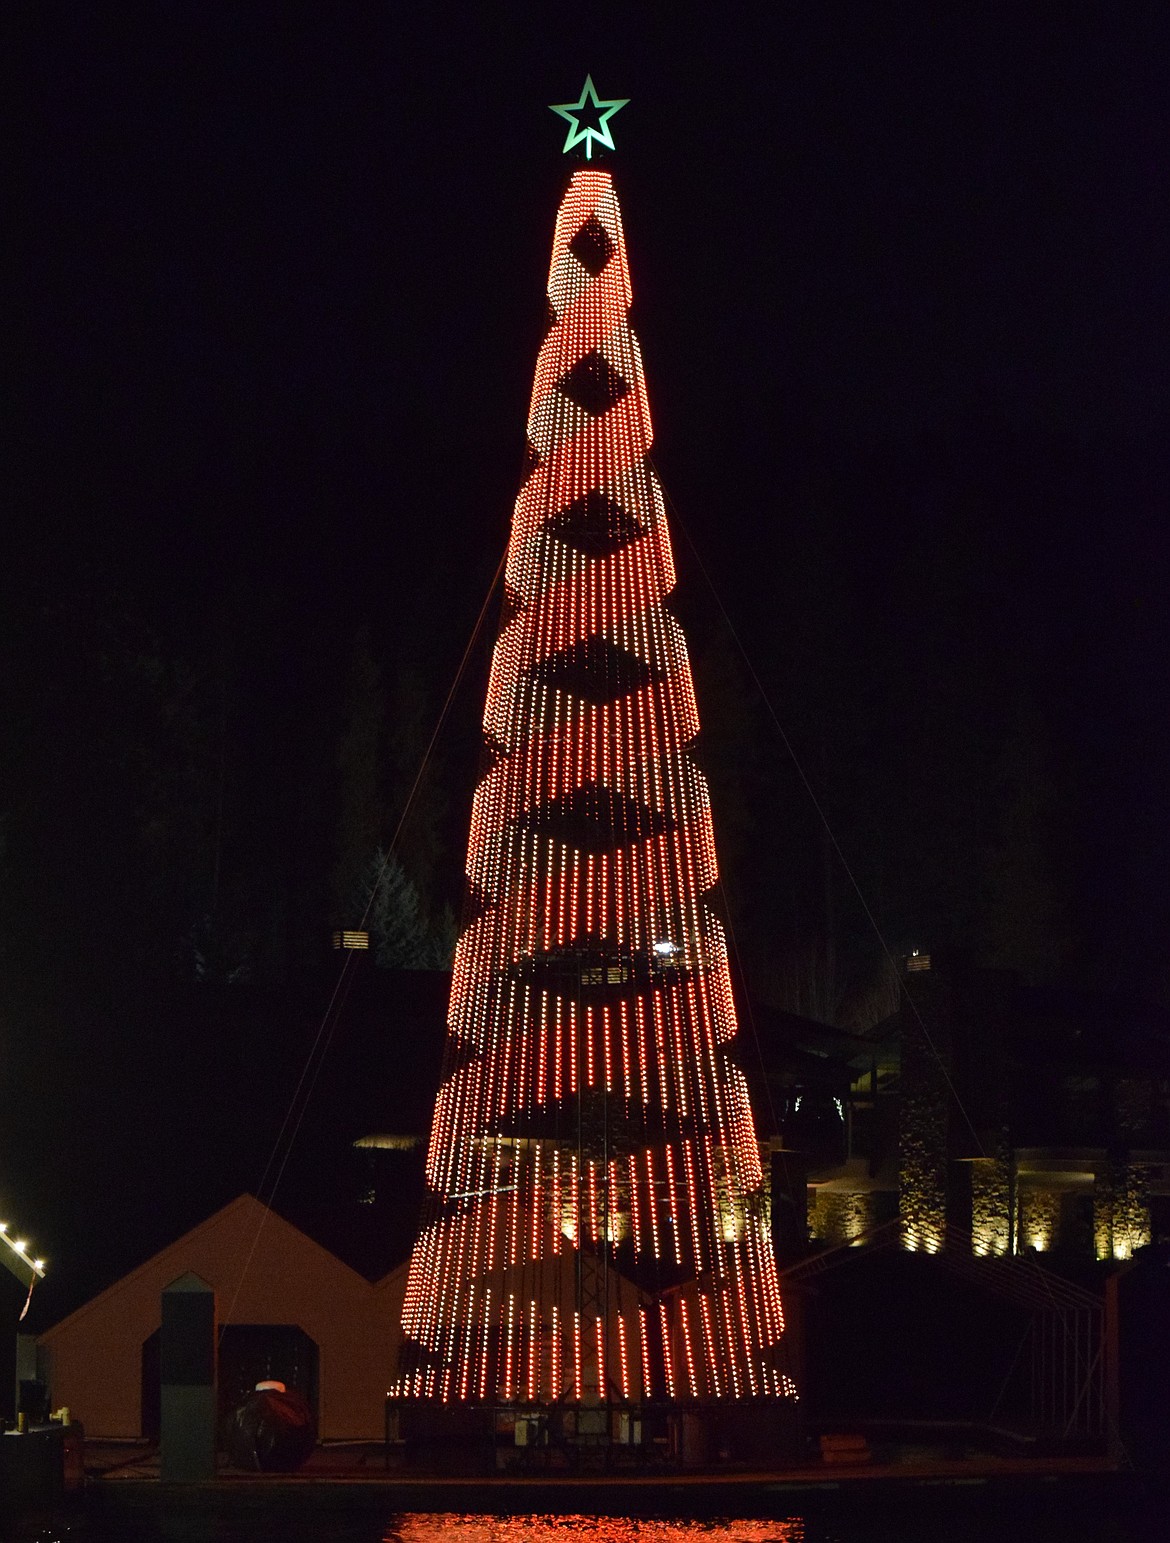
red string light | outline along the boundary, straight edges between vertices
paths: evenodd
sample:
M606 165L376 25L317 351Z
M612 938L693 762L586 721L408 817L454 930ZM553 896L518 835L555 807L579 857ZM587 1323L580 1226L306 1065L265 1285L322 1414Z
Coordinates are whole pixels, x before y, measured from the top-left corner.
M527 432L536 459L516 499L505 569L510 609L493 651L483 722L493 756L473 796L466 873L480 904L456 946L448 1020L448 1048L425 1160L432 1210L416 1242L403 1303L400 1397L596 1402L611 1397L606 1364L615 1357L621 1398L792 1396L791 1382L774 1364L784 1318L763 1208L767 1190L744 1077L729 1056L737 1025L723 929L701 898L719 878L706 780L687 749L700 728L685 637L666 603L676 579L663 498L647 457L653 432L639 346L627 319L632 294L620 212L609 174L589 168L575 173L557 216L547 285L553 319L536 360ZM637 1318L639 1376L631 1361L632 1316Z

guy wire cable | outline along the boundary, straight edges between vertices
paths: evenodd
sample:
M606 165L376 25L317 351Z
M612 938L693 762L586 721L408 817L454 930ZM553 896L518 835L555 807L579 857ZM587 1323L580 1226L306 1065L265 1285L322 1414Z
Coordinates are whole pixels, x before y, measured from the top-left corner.
M260 1180L257 1195L263 1210L220 1333L230 1322L266 1222L268 1211L276 1196L333 1037L351 982L352 952L346 951L336 980ZM390 840L361 919L363 926L368 918L380 881L396 845L478 638L505 565L507 554L506 547L494 574ZM265 1189L283 1143L284 1151L265 1199Z
M899 982L899 996L907 1002L930 1051L938 1063L947 1086L982 1156L988 1156L980 1137L952 1079L948 1068L911 996L902 983L897 963L788 736L728 613L697 548L660 473L654 465L664 496L709 587L726 625L823 827L859 901L886 958Z

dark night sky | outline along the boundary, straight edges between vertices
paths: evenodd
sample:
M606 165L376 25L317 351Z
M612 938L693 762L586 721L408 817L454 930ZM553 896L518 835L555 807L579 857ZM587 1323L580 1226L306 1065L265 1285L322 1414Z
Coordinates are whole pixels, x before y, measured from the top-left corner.
M78 4L17 7L7 22L16 127L15 409L8 428L10 506L3 567L5 690L52 745L61 679L42 655L53 617L91 602L131 613L176 651L201 649L222 614L240 617L252 675L242 755L265 786L279 784L281 753L323 729L300 710L307 660L339 658L358 623L369 621L382 659L419 658L442 698L499 558L518 476L552 222L566 173L550 102L575 98L589 69L602 95L628 95L612 163L624 212L663 481L880 911L892 863L866 854L898 802L896 741L920 769L939 736L953 746L1020 695L1078 787L1076 906L1146 993L1165 995L1165 540L1167 19L1164 6L728 6L654 26L633 7ZM26 1052L18 1011L9 1012L0 1100L28 1105L22 1074L47 1088L37 1137L52 1146L82 1103L52 1085L77 1078L57 1051ZM698 656L717 648L718 614L678 528L682 610ZM931 819L957 792L946 767L905 794ZM773 742L754 796L802 797ZM894 898L887 918L895 947L926 915ZM865 805L846 771L870 756L881 792ZM30 1163L8 1151L0 1197L31 1184ZM459 699L467 723L477 716L482 676Z
M588 24L505 25L466 8L247 6L37 9L21 28L21 228L22 460L44 512L38 556L83 542L148 586L193 590L238 565L306 583L308 594L348 589L358 569L383 596L404 568L434 567L435 509L454 543L482 535L483 569L504 530L521 439L552 212L562 184L558 124L542 103L573 94L584 67L629 95L614 166L624 200L664 471L707 546L727 559L784 525L776 494L812 446L907 446L975 434L988 422L1038 439L1150 446L1163 423L1165 98L1158 7L1079 8L1076 16L925 20L925 8L746 7L742 19L634 32L592 8Z

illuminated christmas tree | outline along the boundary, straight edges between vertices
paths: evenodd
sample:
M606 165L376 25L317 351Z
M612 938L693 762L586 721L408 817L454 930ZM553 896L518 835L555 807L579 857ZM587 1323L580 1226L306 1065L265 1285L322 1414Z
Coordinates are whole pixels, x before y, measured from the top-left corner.
M731 1055L736 1026L723 929L710 904L717 868L707 784L691 752L700 727L684 636L666 602L676 581L662 495L648 458L653 433L639 348L628 322L631 289L619 207L609 173L585 167L574 174L557 215L548 286L550 323L536 366L529 421L529 465L515 507L507 557L505 602L483 716L487 752L472 811L467 867L470 903L455 958L446 1054L426 1163L430 1208L413 1254L404 1304L398 1399L500 1405L624 1405L786 1397L793 1392L781 1354L783 1318L768 1228L765 1183L744 1076ZM607 118L620 106L592 99L601 127L571 130L568 143L608 142ZM589 81L581 103L559 110L573 124L593 92Z

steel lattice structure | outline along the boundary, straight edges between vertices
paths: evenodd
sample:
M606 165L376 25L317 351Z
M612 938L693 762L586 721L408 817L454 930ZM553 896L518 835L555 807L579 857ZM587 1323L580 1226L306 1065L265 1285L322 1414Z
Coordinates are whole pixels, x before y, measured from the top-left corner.
M619 207L609 174L586 168L575 173L558 212L549 277L550 324L537 361L529 422L529 465L513 512L504 605L483 718L488 752L473 804L467 863L470 902L454 966L445 1059L426 1162L430 1208L414 1250L405 1299L397 1397L457 1403L580 1404L786 1397L793 1392L781 1358L783 1317L767 1222L766 1188L744 1076L730 1054L737 1030L723 929L709 902L718 871L706 781L690 751L700 727L684 635L665 603L676 581L662 495L647 456L653 433L638 343L628 323L631 289Z

